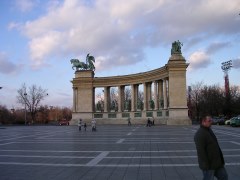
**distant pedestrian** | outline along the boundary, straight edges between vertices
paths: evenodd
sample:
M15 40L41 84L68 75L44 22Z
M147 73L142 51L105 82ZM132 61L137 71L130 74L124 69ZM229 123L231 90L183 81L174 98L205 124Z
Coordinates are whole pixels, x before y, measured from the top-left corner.
M228 180L228 175L225 168L224 169L224 164L225 164L223 155L219 145L216 137L211 128L212 120L210 116L205 116L207 117L202 118L200 127L196 133L194 137L194 139L197 151L198 159L199 166L203 173L203 180L213 180L215 175L215 177L219 180Z
M132 118L128 117L128 126L131 126L131 119Z
M84 124L84 129L86 132L87 126L86 121Z
M155 125L154 116L152 119L152 125L154 126Z
M78 123L79 131L81 131L82 123L82 119L80 118Z
M94 119L93 118L91 122L92 126L92 131L96 131L96 120Z
M149 117L147 120L147 125L145 126L150 127L151 126L151 122Z

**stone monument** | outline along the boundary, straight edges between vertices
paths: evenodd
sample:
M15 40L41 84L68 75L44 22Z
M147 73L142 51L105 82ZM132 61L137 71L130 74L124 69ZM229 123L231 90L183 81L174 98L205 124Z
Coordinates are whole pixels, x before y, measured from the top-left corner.
M73 65L72 69L76 68L75 75L72 81L73 87L73 108L71 124L76 124L80 118L90 123L92 118L97 119L99 124L126 124L128 118L131 118L131 122L134 124L145 124L148 118L154 118L156 124L179 125L190 125L191 121L188 117L187 99L186 92L186 71L189 64L186 61L182 54L181 47L183 45L179 40L172 43L171 56L165 66L146 72L119 76L101 77L94 77L95 65L94 67L95 58L88 54L86 58L86 62L82 62L77 59L70 59ZM103 88L104 106L100 107L101 111L99 111L99 105L95 107L95 88ZM118 99L116 103L118 107L115 111L111 108L110 89L112 87L118 88ZM125 92L125 87L131 86L131 101L128 102L126 111ZM143 101L140 108L140 103L138 97L139 89L139 85L143 85ZM152 89L152 84L155 87Z

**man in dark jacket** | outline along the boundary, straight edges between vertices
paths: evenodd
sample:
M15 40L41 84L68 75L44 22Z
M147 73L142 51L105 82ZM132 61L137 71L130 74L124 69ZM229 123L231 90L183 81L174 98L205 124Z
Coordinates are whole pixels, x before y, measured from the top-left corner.
M228 179L228 175L224 167L225 162L224 161L223 155L218 143L217 139L213 132L211 128L212 120L210 116L206 116L201 120L201 124L200 127L196 133L194 137L194 139L197 151L199 166L200 168L203 172L203 180L213 180L215 175L219 180L226 180Z

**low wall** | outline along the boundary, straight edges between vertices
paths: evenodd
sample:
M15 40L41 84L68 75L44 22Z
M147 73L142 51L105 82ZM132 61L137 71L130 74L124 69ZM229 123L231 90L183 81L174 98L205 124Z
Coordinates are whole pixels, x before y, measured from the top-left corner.
M94 118L97 122L99 124L127 124L128 122L128 118L130 118L132 124L145 124L147 123L147 119L150 118L150 120L154 119L154 123L157 125L165 124L168 125L190 125L192 124L189 118L183 117L169 117L169 113L168 110L163 110L159 111L145 111L127 112L129 111L123 112L108 112L80 113L73 113L72 116L72 120L70 121L70 125L77 125L79 120L80 119L81 119L88 124L91 124L91 120Z

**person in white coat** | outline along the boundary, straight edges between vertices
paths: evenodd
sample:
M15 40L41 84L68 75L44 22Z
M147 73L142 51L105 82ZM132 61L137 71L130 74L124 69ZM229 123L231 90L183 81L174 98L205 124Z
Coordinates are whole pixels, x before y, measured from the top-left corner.
M92 125L92 131L96 131L96 120L94 119L93 118L91 123Z

